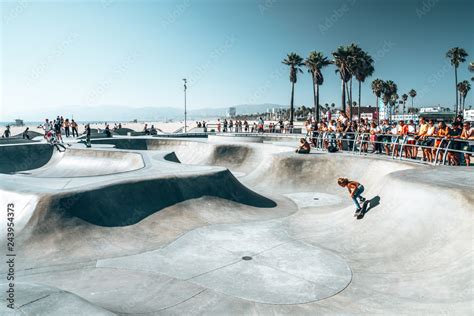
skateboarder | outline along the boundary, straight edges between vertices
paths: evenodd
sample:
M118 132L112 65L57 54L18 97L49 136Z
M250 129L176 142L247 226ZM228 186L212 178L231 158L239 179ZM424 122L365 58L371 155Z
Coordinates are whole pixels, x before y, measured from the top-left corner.
M364 186L359 183L355 181L350 181L346 178L338 178L338 184L342 187L347 187L353 201L356 206L356 211L354 215L354 216L358 216L363 212L364 212L367 206L366 199L363 197L361 195L364 190ZM358 198L363 204L362 208L359 203Z
M55 147L59 152L63 152L66 151L66 148L61 142L60 143L56 137L56 134L51 131L51 130L46 133L45 137L49 144Z

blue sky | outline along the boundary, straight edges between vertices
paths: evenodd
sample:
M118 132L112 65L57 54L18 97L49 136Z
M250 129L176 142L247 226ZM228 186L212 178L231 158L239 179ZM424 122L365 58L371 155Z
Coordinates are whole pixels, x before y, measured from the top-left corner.
M376 78L395 80L401 94L413 88L419 92L414 104L426 106L454 104L454 74L445 56L447 49L456 46L464 47L470 54L468 61L474 60L474 42L472 38L474 1L462 0L397 0L315 0L311 1L269 0L229 0L127 1L102 0L98 1L2 1L1 56L2 117L9 120L26 112L36 111L41 114L41 108L81 106L124 105L132 107L153 106L181 107L183 103L182 78L189 78L188 103L190 108L224 107L236 104L259 103L288 104L290 95L288 71L280 62L291 50L305 56L312 50L323 51L328 57L337 46L356 42L376 59L375 73L364 86L362 103L374 105L375 101L370 89L370 81ZM324 70L325 82L321 90L321 103L340 102L340 83L332 66ZM312 105L312 90L310 76L305 73L300 75L296 88L295 101L297 105ZM459 79L471 79L466 63L459 70ZM466 104L472 104L472 90Z

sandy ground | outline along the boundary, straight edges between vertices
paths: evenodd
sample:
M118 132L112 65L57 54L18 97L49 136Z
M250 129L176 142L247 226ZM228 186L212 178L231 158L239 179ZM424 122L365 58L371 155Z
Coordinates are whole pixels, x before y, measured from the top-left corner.
M173 133L184 125L182 122L140 122L136 123L130 122L122 122L122 128L129 128L135 131L142 131L147 123L149 128L152 125L166 133ZM21 134L28 126L31 132L32 131L40 133L44 133L42 128L35 125L26 124L25 126L11 126L10 128L12 136L19 134ZM105 123L98 123L96 124L91 124L91 128L96 128L105 129ZM85 124L79 124L79 132L80 134L84 132ZM2 135L6 127L0 127L0 132ZM115 123L110 123L108 127L113 128ZM194 121L192 127L194 127Z
M131 129L135 131L143 131L145 124L148 124L148 128L154 125L158 129L166 133L172 133L176 131L184 126L184 122L136 122L138 123L130 122L121 122L123 128L127 128ZM44 133L42 128L35 125L27 124L24 126L10 126L11 136L21 134L28 126L30 131L41 133ZM91 124L91 128L96 128L105 129L105 123L101 123ZM196 121L188 121L188 131L191 131L196 125ZM210 129L214 128L217 123L217 120L213 120L207 122ZM81 123L79 125L79 132L81 135L84 131L85 124ZM2 135L5 130L5 126L0 126L0 135ZM303 122L295 122L295 126L302 126ZM109 123L109 127L113 129L115 122ZM269 124L271 122L276 123L276 121L266 121L265 124ZM249 121L250 126L254 121Z

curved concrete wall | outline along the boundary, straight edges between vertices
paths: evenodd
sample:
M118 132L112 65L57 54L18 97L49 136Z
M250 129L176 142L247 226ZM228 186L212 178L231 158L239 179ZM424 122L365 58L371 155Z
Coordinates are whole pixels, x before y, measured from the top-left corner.
M192 176L175 177L171 176L154 179L129 181L122 183L109 185L79 192L66 193L53 197L42 206L43 211L37 210L37 214L53 213L59 211L68 216L73 216L95 225L110 227L125 226L135 224L150 215L159 211L164 208L180 202L205 196L213 196L255 207L266 208L276 207L276 203L250 190L239 182L228 170ZM38 216L33 216L31 224L39 220Z
M46 165L53 155L53 147L48 144L21 144L16 145L10 145L0 146L0 173L10 173L38 168Z

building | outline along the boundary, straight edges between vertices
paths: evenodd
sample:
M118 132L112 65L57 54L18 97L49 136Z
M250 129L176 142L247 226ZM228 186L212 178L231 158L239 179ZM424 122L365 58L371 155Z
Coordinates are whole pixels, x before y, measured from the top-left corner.
M455 113L448 108L440 107L442 106L439 106L435 107L431 107L421 108L419 112L419 117L423 117L426 119L432 119L436 121L450 121L454 120L455 114Z
M465 121L473 123L474 121L474 109L468 109L470 110L465 110L463 114L464 114L463 116Z
M353 115L352 119L354 120L358 120L358 114L360 109L360 115L361 119L372 121L377 121L379 116L378 115L379 113L377 108L375 107L370 106L366 107L360 107L360 108L356 106L352 108Z
M227 117L232 118L236 116L236 107L229 107L229 108L227 112Z
M21 119L15 119L15 126L24 126L24 121Z

